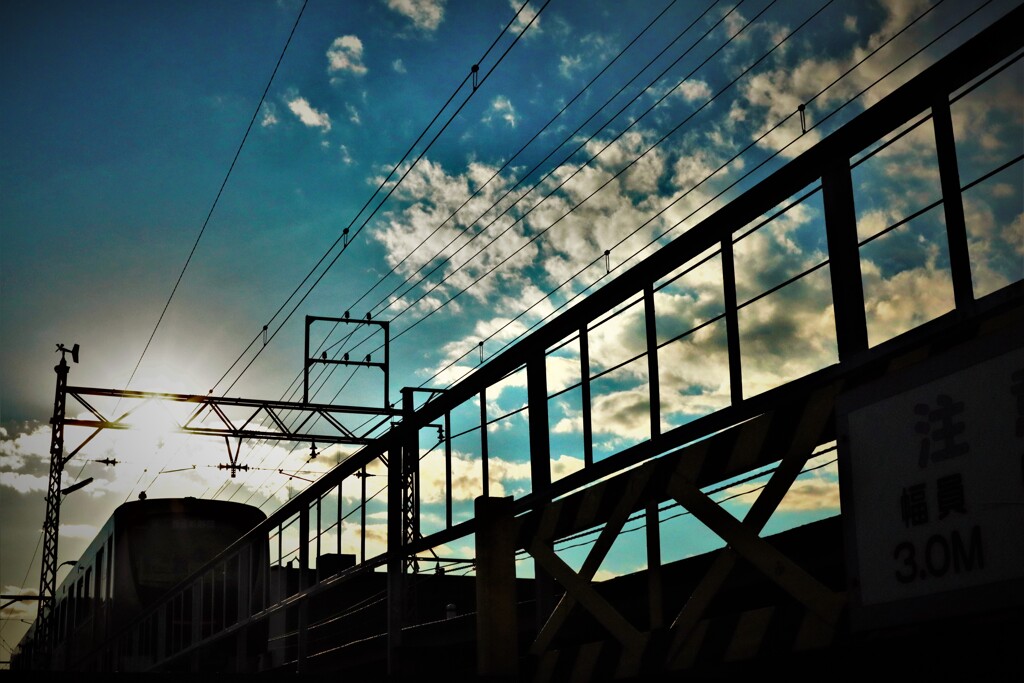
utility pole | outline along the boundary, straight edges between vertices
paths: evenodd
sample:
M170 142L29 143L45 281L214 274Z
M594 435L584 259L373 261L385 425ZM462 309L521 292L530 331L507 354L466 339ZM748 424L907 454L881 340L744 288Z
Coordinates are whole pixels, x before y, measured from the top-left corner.
M69 369L65 355L70 352L74 363L78 362L79 345L75 344L71 350L58 343L56 351L61 353L61 360L54 368L57 376L53 414L51 418L52 430L50 452L51 458L46 503L46 514L43 526L43 548L39 594L37 652L40 664L48 661L52 645L51 630L54 599L55 595L58 553L58 538L62 473L64 464L64 426L67 380Z

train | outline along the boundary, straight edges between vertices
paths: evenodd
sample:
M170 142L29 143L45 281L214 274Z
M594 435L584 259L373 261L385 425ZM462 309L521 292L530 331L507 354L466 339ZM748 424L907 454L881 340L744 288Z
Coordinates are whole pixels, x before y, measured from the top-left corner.
M73 565L56 590L51 621L51 648L44 661L37 646L38 617L12 653L11 670L94 671L117 671L124 666L123 656L113 645L114 637L171 589L198 571L212 559L237 542L267 518L259 508L243 503L187 498L141 499L127 502L116 508L82 555ZM262 563L254 562L251 571L262 572ZM231 587L225 587L225 595L232 595Z

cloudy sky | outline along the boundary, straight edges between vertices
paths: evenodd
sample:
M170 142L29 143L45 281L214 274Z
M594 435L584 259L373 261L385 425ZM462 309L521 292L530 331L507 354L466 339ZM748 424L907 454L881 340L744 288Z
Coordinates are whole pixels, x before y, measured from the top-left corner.
M533 0L448 0L140 2L7 1L0 6L3 153L0 157L0 368L0 584L4 593L37 591L57 344L81 346L68 383L88 387L299 400L305 316L369 315L391 323L391 398L404 386L447 387L572 300L587 294L669 241L1017 5L1013 2L731 0L724 2ZM228 479L224 443L158 432L164 411L136 419L146 430L101 435L70 462L63 481L95 480L62 505L60 559L74 559L116 505L138 496L191 495L245 501L271 511L344 454L332 448L310 463L305 444L244 444L238 454L250 470ZM931 128L926 122L853 170L862 240L922 210L921 215L861 247L871 343L880 342L950 309L953 303L942 229ZM836 361L827 271L820 269L741 310L745 393L753 394ZM988 294L1024 276L1020 162L965 192L975 293ZM1017 64L952 105L964 184L1022 154L1021 69ZM740 302L822 262L826 257L819 191L735 246ZM663 423L672 427L728 404L724 327L713 324L662 351ZM625 364L595 382L596 451L601 458L646 437L646 363ZM658 292L659 336L668 339L720 313L720 264L713 258ZM833 453L824 453L785 501L790 523L839 512ZM591 334L592 371L614 368L642 350L642 310L634 306ZM553 476L580 469L580 409L571 392L552 403ZM357 405L381 403L381 374L367 369L323 375L314 385L314 401ZM513 494L528 487L529 465L504 438L497 422L489 470L491 493ZM381 351L363 327L315 327L315 348L361 357ZM479 458L456 442L454 496L463 515L481 489ZM443 523L443 476L436 453L424 457L424 526ZM548 362L554 390L578 377L578 347L569 344ZM0 655L16 643L35 608L16 606L2 613ZM514 377L493 397L495 418L523 404L522 384ZM707 549L700 540L672 550L666 561ZM113 401L99 407L112 417L128 407ZM86 435L69 428L69 450ZM606 571L637 569L626 560Z

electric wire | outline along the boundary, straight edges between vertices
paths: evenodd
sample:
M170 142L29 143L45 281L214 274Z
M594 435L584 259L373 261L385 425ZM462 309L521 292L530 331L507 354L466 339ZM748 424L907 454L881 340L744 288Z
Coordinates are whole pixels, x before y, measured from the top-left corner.
M609 62L605 66L598 74L591 79L587 86L582 89L564 106L562 108L551 120L537 131L531 139L531 140L521 147L519 151L516 152L502 168L504 168L508 165L524 150L528 147L530 143L537 139L543 131L553 123L563 112L567 110L570 105L581 97L591 85L613 65L625 52L627 50L638 41L640 37L649 30L654 23L659 19L674 5L676 0L672 0L653 20L651 20L643 30L633 38L631 42L622 50ZM685 29L677 35L675 39L660 52L658 56L653 59L634 76L630 81L630 83L635 80L637 76L645 70L659 57L664 54L664 52L692 27L694 25L713 8L715 4L717 4L718 0L714 0L697 18ZM615 98L618 94L622 92L626 86L621 87L617 94L608 100L605 104L600 107L598 107L592 115L572 133L563 140L563 144L569 140L588 122L593 119L600 110ZM463 205L449 216L448 219L436 228L431 234L432 235L435 233L449 220L463 207L469 202L472 197L479 193L483 186L485 186L492 180L497 176L501 169L499 171L494 173L489 180L485 182L478 190L473 193L470 198L463 202ZM359 303L379 284L383 281L383 277L381 279L377 280L377 284L374 285L361 296L354 302L349 306L347 310L354 310ZM328 351L333 348L339 345L344 343L354 334L355 330L353 330L350 334L338 342L336 342L327 348ZM429 237L424 239L421 243L402 259L403 262L411 256L418 248L424 244ZM561 145L557 145L548 155L541 163L549 158ZM398 266L401 262L400 262L387 274L384 277L385 278L393 272ZM301 376L301 372L292 383L294 384ZM524 175L520 182L526 178L532 171ZM350 381L354 376L354 372L346 382ZM379 303L374 306L371 309L375 308L381 304ZM329 375L323 380L326 382L330 375ZM322 344L318 351L324 348ZM385 297L385 301L390 295L390 294ZM743 2L740 0L740 3L737 3L737 6ZM535 169L541 164L539 164L533 168ZM496 202L491 208L498 204ZM346 387L343 385L342 390ZM508 192L504 195L507 196ZM497 201L500 202L501 198ZM330 371L333 372L334 368ZM406 281L407 282L409 278L407 278ZM449 246L451 243L449 241ZM355 368L358 370L359 368ZM340 393L340 389L338 393Z
M433 144L454 120L469 101L478 88L487 80L547 6L550 0L546 0L544 4L532 17L521 32L517 34L511 43L482 77L462 103L448 119L441 129L426 146L384 198L369 215L328 265L274 331L264 345L263 349L273 339L299 307L345 251L347 247L362 230L385 202L397 188L402 180L423 157ZM412 152L418 143L423 138L471 76L467 76L451 95L448 100L417 140L409 149L401 161L395 165L388 179L396 172ZM343 233L294 291L274 315L274 319L285 308L290 301L328 256L347 233L348 227ZM525 2L485 53L485 58L508 29L516 20L526 6ZM262 347L235 378L226 391L230 391L243 375L252 365L261 353ZM244 351L239 357L216 383L215 387L223 381L244 355ZM363 207L368 206L386 184L386 178ZM362 211L352 221L351 225L355 223ZM483 58L476 63L481 63Z
M931 6L891 36L885 41L879 45L871 52L866 55L853 65L845 72L834 80L809 101L813 101L819 97L826 91L841 80L855 69L862 63L882 49L905 31L911 26L921 19L941 3L944 0L939 0L939 2ZM774 126L766 131L760 136L749 144L745 148L735 155L731 159L714 171L709 174L700 182L691 189L691 191L716 174L723 168L755 145L766 136L791 118L796 113L792 113L780 121ZM682 220L677 223L672 229L673 229L679 225L709 204L712 201L722 195L722 194L740 181L747 177L765 163L783 150L779 150L775 155L773 155L751 170L743 176L735 183L721 192ZM581 295L596 284L596 281L580 292L579 292L567 301L543 318L535 323L522 334L524 334L538 325L544 320L548 319L572 300ZM598 256L598 257L582 268L572 277L565 281L546 296L534 304L534 307L544 300L552 293L562 287L581 273L598 261L602 257ZM471 349L458 359L449 363L449 364L437 372L430 378L423 383L424 385L430 382L445 370L452 366L467 355L473 351ZM527 311L524 311L497 330L491 333L485 340L491 339L513 322L523 315ZM502 348L506 348L524 335L521 334L515 339L508 341ZM848 100L847 104L856 99L868 89L865 89L853 97ZM966 17L949 29L943 34L944 35L968 18ZM635 233L654 218L654 216L635 230L631 234ZM627 259L615 267L616 269L623 266L630 259ZM907 58L903 63L920 53L920 50ZM657 215L659 215L669 208L666 205ZM940 35L929 44L930 45L943 36ZM680 197L675 200L673 204L679 201ZM632 256L634 256L642 251L641 249ZM820 121L815 126L820 125L822 121ZM618 243L620 244L626 239L623 239ZM473 370L471 370L466 373L467 375ZM665 232L659 238L668 232L668 231ZM894 68L890 73L895 70ZM837 108L841 109L842 107Z
M503 236L541 204L553 195L616 141L649 113L672 93L671 89L641 115L637 117L623 130L599 151L574 170L573 174L563 180L557 187L542 198L539 202L529 209L471 256L460 266L444 277L416 300L410 303L391 319L396 319L422 301L441 285ZM609 118L592 134L576 146L563 160L563 164L593 140L597 134L606 128L642 96L648 92L665 74L730 16L744 0L740 0L685 51L655 77L631 99ZM381 312L389 308L440 268L508 213L515 206L524 199L561 167L557 165L546 173L536 182L527 191L481 229L473 235L454 252L448 255L415 283L411 286L399 297L393 300ZM613 101L634 80L648 68L660 56L660 54L639 70L636 74L628 83L602 105L595 110L594 114L571 134L564 139L541 163L546 160L581 130L583 126ZM519 182L514 185L462 232L467 230L494 208L521 182L540 167L540 163L521 177ZM733 40L737 36L732 36L698 67L675 86L677 87L684 82ZM762 14L777 0L772 0L758 15ZM688 27L676 37L680 37L691 27ZM455 237L441 251L455 242ZM364 341L357 344L352 349L358 348ZM748 25L758 18L754 18Z
M891 39L879 47L876 51L878 51L878 49L882 49L882 47L896 37L896 35L900 35L898 34L903 32L902 31L898 33L890 38ZM844 77L840 77L840 79L837 79L836 82L837 82ZM916 23L916 19L914 19L914 22L909 23L912 25L915 21ZM708 176L710 177L714 175L714 173L713 173ZM868 58L865 55L864 59ZM903 30L907 29L906 28L905 26ZM851 71L852 71L853 68L851 68L850 72ZM858 66L859 64L861 62L858 62ZM820 121L819 124L815 124L818 125L820 125ZM830 84L828 87L831 87ZM863 60L862 58L861 63ZM917 17L920 18L920 17L921 16ZM856 67L857 66L853 67L856 68ZM849 72L849 71L847 72L848 74ZM825 88L826 90L827 88L827 87ZM926 11L925 13L927 13ZM859 96L858 94L857 96ZM842 109L841 107L840 109ZM822 8L823 10L823 7ZM777 45L776 46L777 48ZM717 171L716 172L717 174Z
M511 253L489 268L471 283L454 294L436 308L428 312L411 324L393 336L392 341L396 340L442 309L517 255L527 246L537 240L574 211L610 184L655 147L662 143L724 92L793 35L793 31L762 56L711 98L638 156L606 180L598 187L558 218L543 229L535 232L527 241ZM643 115L638 117L623 131L609 142L596 154L578 168L549 193L543 199L549 198L601 153L607 149L628 130L642 119ZM769 8L774 4L774 0L756 16L721 46L706 60L699 66L703 65L737 37ZM524 218L537 207L539 203L525 212L523 216L497 236L487 246L491 244ZM432 292L450 277L453 273L446 276L428 290L427 294ZM828 0L811 18L815 16L835 0ZM411 304L394 316L395 320L411 308ZM475 254L472 258L482 253L482 249ZM658 102L659 103L669 94L665 94ZM653 110L653 106L645 114Z
M818 97L822 94L827 90L837 83L844 77L847 75L854 69L862 63L873 54L878 51L882 49L882 48L915 23L938 5L933 5L927 10L916 18L910 22L905 26L898 32L893 35L887 40L881 44L871 53L867 55L845 72L845 73L834 80L827 86L818 93L812 100L812 101ZM806 270L795 276L771 288L767 291L759 295L748 301L743 302L743 303L738 305L738 308L748 305L752 303L762 297L767 295L796 280L821 267L827 263L827 260L812 267L808 270ZM740 239L746 234L752 232L762 225L768 223L772 219L768 219L751 229L746 233L734 239L734 241L738 241ZM712 319L703 323L696 328L687 332L682 335L678 335L681 337L686 334L690 334L701 327L714 321L716 319L712 317ZM908 217L908 218L895 225L891 226L882 232L886 232L890 230L894 229L900 225L910 220L913 217ZM906 59L899 65L893 69L890 73L904 64L918 54L920 50ZM847 104L862 95L868 89L865 89L856 95L847 102ZM496 418L495 417L495 421L509 416L520 411L513 411L513 412L503 416ZM890 144L903 135L910 131L903 131L900 135L895 138L886 144ZM720 168L708 175L708 178L716 174L722 167ZM814 192L814 190L810 190L812 191L806 193L801 199L805 198ZM1004 167L1011 165L1017 161L1013 160L1004 165ZM865 243L879 236L880 235L876 235L868 238ZM663 344L659 344L659 347L663 346L668 343L676 339L672 339L665 342ZM765 133L775 130L782 122L774 127L770 129ZM986 176L991 175L997 172L1003 168L1003 167L994 171ZM790 207L794 204L800 203L800 198L790 205ZM606 369L605 373L613 370L616 368L612 368ZM786 209L784 209L777 214L778 215L782 213L789 208L788 206ZM921 214L925 210L923 210L916 213L915 216ZM636 358L632 358L634 359L627 360L626 363L630 362L630 360L636 360ZM464 354L463 357L472 351L471 350ZM877 81L868 88L871 87L879 81ZM980 178L975 184L978 182L982 182ZM587 267L590 265L594 265L592 261ZM764 137L763 134L758 140ZM951 30L957 26L955 26L948 30ZM562 391L567 391L570 387ZM926 209L934 207L926 207L925 211ZM920 124L919 121L915 126ZM935 39L936 40L942 36L940 36ZM640 357L644 354L639 354L641 355L637 357ZM967 18L966 16L964 20ZM1005 68L1005 64L1003 68ZM839 107L840 109L843 107ZM785 118L783 122L786 120Z
M125 385L125 390L130 386L157 332L193 258L228 182L269 91L308 4L308 0L303 1L290 32L243 136L237 148L212 204L167 300L136 364L132 371L128 381ZM112 410L116 412L120 398ZM129 498L134 490L128 493Z
M581 89L550 119L537 130L532 137L513 154L457 208L426 237L352 304L351 309L357 305L388 277L393 273L472 200L549 128L611 68L675 4L673 0L653 19ZM715 6L719 0L714 1L686 28L655 57L603 104L597 107L592 114L571 133L564 137L562 142L552 148L548 155L521 176L518 181L507 190L480 216L460 231L459 235L464 234L489 211L493 209L545 163L564 145L568 142L605 107L623 92L633 81L687 32ZM405 284L418 274L434 258L438 256L457 239L457 235L416 270L369 309L373 311L387 301Z
M261 354L266 345L274 338L309 295L323 279L347 248L399 186L401 182L431 148L436 141L458 115L481 86L500 64L509 52L518 42L551 0L545 0L544 4L533 16L530 21L511 43L497 60L475 85L467 96L432 139L425 146L414 161L385 195L379 204L369 214L352 236L346 240L343 246L273 332L267 341L253 356L231 383L226 391L230 391ZM352 219L352 225L383 188L422 138L426 134L457 94L470 79L472 75L467 75L451 95L446 103L412 146L400 162L393 167L392 171L381 183L359 213ZM274 315L274 319L287 305L338 244L347 234L347 228L335 242ZM503 35L527 5L525 2L499 36ZM230 368L217 383L218 386L230 372ZM236 360L231 369L240 361Z
M304 0L287 39L262 95L222 182L196 239L168 299L129 379L125 386L130 386L133 379L167 311L195 253L233 170L238 160L239 156L260 111L301 18L309 1Z
M841 108L842 110L842 106L840 106L837 110L825 117L825 119L836 114ZM855 98L858 97L866 91L866 90L867 89L863 90L855 96ZM597 260L599 260L600 257L598 257L598 259L596 259L589 264L588 267L592 266ZM139 366L137 364L134 372L133 370L132 377L134 377L134 374L137 370ZM463 356L464 358L466 354L467 355L472 352L472 348L469 352L468 350L467 353ZM1018 156L1017 160L1014 160L1014 164L1015 163L1021 159ZM178 282L180 283L181 278L180 274L179 277ZM173 298L174 292L172 291L171 297ZM167 307L167 306L165 306L164 310L166 313ZM157 327L159 328L160 322L158 321ZM204 223L204 225L203 229L205 229L206 225L206 223ZM878 83L880 81L875 81L877 82L871 85L873 85ZM815 95L815 98L821 94L820 92L818 95ZM152 341L153 337L154 336L151 336L150 341ZM163 312L161 315L161 320L163 317ZM170 298L168 301L168 306L170 302ZM139 362L141 362L141 356L139 359ZM848 103L853 100L852 99L847 102ZM221 187L221 191L223 188L223 184ZM193 251L194 253L195 251L195 245ZM185 267L187 267L187 263L186 261ZM156 332L156 328L154 331L154 335ZM145 352L143 349L143 354L144 356ZM129 381L129 385L131 381L131 379L130 378ZM893 72L890 72L890 73L885 76L887 76ZM200 240L197 240L197 246L199 241ZM148 347L148 343L147 342L146 348ZM211 214L213 210L211 207ZM209 222L209 215L207 219ZM182 273L183 275L184 270L183 268ZM177 287L177 285L175 285L175 290ZM189 260L191 256L192 255L189 255ZM202 230L201 232L201 238L202 236ZM238 154L236 157L237 160L238 156ZM251 126L253 124L250 124L250 128ZM232 163L232 168L233 166L233 161ZM226 181L226 176L225 178L225 183ZM218 199L219 197L219 192L218 194ZM985 3L986 5L989 3ZM294 33L294 29L293 27L293 31ZM919 53L915 53L915 55L917 54ZM845 106L846 104L842 105ZM940 0L940 4L941 2L941 0ZM980 8L981 7L977 8L980 9ZM906 61L902 62L905 63L905 62ZM305 6L304 4L303 7ZM984 6L983 4L982 7ZM872 86L867 86L870 87ZM814 99L813 97L812 100ZM258 113L258 108L257 111ZM241 151L241 146L240 149ZM230 172L229 170L228 173ZM38 546L37 549L38 551Z
M751 169L736 181L724 189L679 221L669 229L622 261L596 280L575 294L514 338L505 343L495 354L511 345L537 326L554 315L594 286L617 269L623 267L659 239L663 238L667 233L676 228L734 187L794 143L796 139ZM665 207L612 247L618 246L663 213L680 200L715 175L789 120L796 113L792 113L771 127L688 190ZM808 101L814 101L864 62L929 13L944 0L939 0L936 4L931 6L844 72ZM541 303L595 264L602 256L598 256L541 298L530 307L494 331L484 341L491 339L521 317L529 310ZM971 16L969 15L902 62L897 69ZM866 88L848 100L837 111L858 98L868 89ZM426 381L431 381L455 363L450 363ZM823 120L814 125L811 129L821 124ZM873 87L880 79L868 87Z
M480 85L482 85L493 72L501 63L518 41L526 32L551 0L546 0L543 6L537 11L519 34L515 38L498 59L494 65L487 71L479 82L480 83L474 82L474 86L471 92L456 110L433 138L421 152L417 158L402 175L398 182L391 189L377 207L369 215L360 226L352 237L353 240L362 230L391 195L396 190L400 183L423 157L433 144L447 128L450 124L458 115L475 93ZM313 290L319 283L346 250L348 245L352 243L351 240L346 240L342 249L327 266L302 297L296 304L291 311L273 333L267 343L275 337L285 324ZM259 356L262 350L260 348L227 389L228 392L241 377L252 365ZM512 24L526 6L525 2L519 9L512 21L510 21L505 30ZM466 82L466 80L464 80L449 99L449 103ZM447 106L447 102L445 106L435 117L435 121L437 119ZM402 162L399 162L394 168L394 172L399 168ZM420 140L430 127L429 125L421 135ZM378 189L382 188L386 183L386 179ZM324 256L323 259L330 253L330 249ZM415 143L410 149L410 153L415 146ZM343 232L343 236L347 233L347 229ZM302 285L300 284L299 288L296 289L297 292ZM217 380L219 385L221 380ZM489 53L491 48L487 49ZM263 348L267 347L265 343ZM372 201L372 198L367 202ZM434 124L432 120L431 125ZM375 191L374 196L377 195ZM335 245L338 244L336 240ZM355 220L353 219L353 224ZM282 310L284 306L282 305ZM497 40L496 38L495 45Z
M884 44L878 48L879 49L881 49L881 47L884 47ZM891 42L892 38L896 37L894 36L893 35L890 39ZM837 83L839 79L836 79L836 81ZM468 355L469 352L466 353L468 354L464 354L464 355ZM874 51L877 52L877 49ZM862 63L864 60L861 60ZM911 24L913 23L915 22L911 22ZM856 98L852 98L850 99L854 99ZM906 26L904 29L905 31ZM849 73L849 72L850 71L846 72ZM843 76L839 77L842 78L842 77ZM824 92L824 91L825 90L821 91ZM827 87L826 90L828 89ZM862 92L861 95L863 92L862 90ZM820 92L819 95L820 97ZM887 42L889 42L888 40ZM869 54L868 56L870 56ZM854 66L853 68L855 68ZM829 87L831 87L830 85ZM813 97L812 99L814 99ZM816 125L818 125L817 123ZM941 0L940 1L941 3ZM919 18L920 18L920 17L919 16ZM915 19L915 21L916 21L916 20ZM909 26L909 25L908 24L908 26ZM901 30L901 32L902 32L902 31ZM898 34L897 33L897 35L898 35ZM933 42L934 42L934 41L933 40ZM872 52L872 54L873 54L873 53ZM865 58L866 60L866 57ZM855 64L855 66L856 66L856 65ZM852 68L851 69L852 71ZM844 73L844 75L845 75L845 74ZM859 96L859 95L858 94L858 96ZM816 95L816 97L817 97L817 96ZM841 108L841 107L840 106L840 108ZM819 123L820 125L820 122ZM713 174L712 173L712 175L713 175ZM464 356L463 355L463 357L464 357Z

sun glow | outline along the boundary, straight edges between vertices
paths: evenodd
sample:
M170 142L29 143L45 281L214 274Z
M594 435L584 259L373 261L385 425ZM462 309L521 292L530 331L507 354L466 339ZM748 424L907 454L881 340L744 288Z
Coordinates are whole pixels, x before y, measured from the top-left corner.
M130 426L133 431L141 431L157 437L180 432L181 428L181 420L166 402L153 399L145 401L129 412L119 421Z

